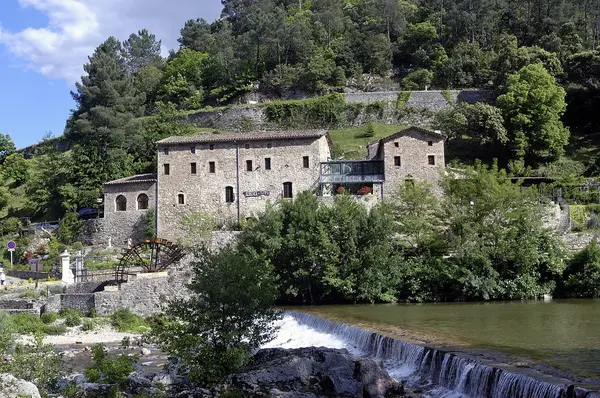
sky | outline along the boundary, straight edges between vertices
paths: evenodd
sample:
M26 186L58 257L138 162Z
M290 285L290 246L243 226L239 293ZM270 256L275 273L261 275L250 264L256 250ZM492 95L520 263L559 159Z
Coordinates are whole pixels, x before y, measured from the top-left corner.
M10 135L18 149L36 143L48 132L58 136L62 134L71 109L76 108L70 92L83 73L82 67L97 46L110 36L125 40L130 34L145 28L162 40L162 55L167 55L169 49L178 48L177 37L186 20L202 17L210 22L218 17L222 8L219 0L0 0L0 133Z

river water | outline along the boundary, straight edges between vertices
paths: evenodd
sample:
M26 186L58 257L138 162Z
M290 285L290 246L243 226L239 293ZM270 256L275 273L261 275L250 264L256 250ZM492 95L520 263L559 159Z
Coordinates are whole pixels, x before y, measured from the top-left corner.
M529 357L568 371L572 375L578 375L586 383L574 382L589 389L598 389L597 378L600 374L600 300L567 300L546 302L479 303L371 305L308 307L301 310L318 314L320 318L306 313L288 312L278 337L269 345L282 347L323 346L337 348L345 347L355 354L374 357L383 361L391 375L413 387L424 387L428 397L560 397L571 383L567 378L549 377L526 366L510 367L473 356L472 352L493 350ZM367 327L371 331L381 330L387 335L397 337L393 331L410 330L406 336L427 336L428 342L432 335L435 344L413 344L404 342L401 333L399 339L391 339L349 325Z

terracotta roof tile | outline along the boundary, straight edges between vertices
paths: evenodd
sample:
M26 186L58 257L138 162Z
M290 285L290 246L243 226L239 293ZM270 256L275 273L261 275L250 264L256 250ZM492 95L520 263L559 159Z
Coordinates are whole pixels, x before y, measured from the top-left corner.
M111 185L131 183L135 183L156 182L157 180L157 175L149 173L150 174L143 174L126 177L119 179L111 181L106 182L105 185Z

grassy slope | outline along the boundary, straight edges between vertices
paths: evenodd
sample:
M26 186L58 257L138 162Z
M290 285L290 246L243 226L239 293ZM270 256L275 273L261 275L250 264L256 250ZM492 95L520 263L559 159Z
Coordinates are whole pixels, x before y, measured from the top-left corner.
M374 141L397 132L406 126L374 124L374 137L365 137L366 126L355 128L329 131L334 146L345 159L364 159L367 154L366 148L367 144Z

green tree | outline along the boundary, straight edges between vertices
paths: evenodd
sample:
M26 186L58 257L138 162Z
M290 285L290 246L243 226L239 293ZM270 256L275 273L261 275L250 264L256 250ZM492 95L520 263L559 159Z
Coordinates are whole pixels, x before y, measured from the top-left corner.
M123 42L122 53L125 63L130 73L135 73L141 68L149 66L157 66L163 61L160 55L161 47L161 41L156 39L155 35L150 33L145 28L136 33L131 34L127 40Z
M7 157L8 156L13 153L14 153L16 149L13 141L11 137L7 134L0 134L0 164L2 164Z
M78 240L78 238L82 231L84 222L78 218L77 213L71 212L65 215L61 220L59 224L58 233L58 237L61 242L67 245L69 245Z
M504 121L501 110L495 106L480 102L474 104L462 103L449 110L444 110L437 113L435 117L436 123L436 127L443 131L449 138L459 138L465 136L470 137L473 141L479 145L487 145L494 144L501 147L508 144L508 133L504 125Z
M271 266L264 256L254 255L228 247L217 254L211 254L205 249L200 248L195 251L195 259L192 264L194 276L192 283L188 285L191 297L170 300L164 314L164 318L153 325L151 334L159 346L170 354L180 359L190 370L190 379L204 386L216 383L227 375L240 369L250 358L251 351L273 338L276 330L274 322L279 316L278 312L272 308L276 298L276 288Z
M126 144L135 135L136 127L133 118L143 115L145 98L136 91L133 85L133 80L126 67L126 63L122 56L122 45L113 37L111 37L97 48L84 68L86 75L82 76L82 83L76 83L76 92L71 93L78 106L68 121L65 133L70 142L77 143L72 152L74 177L72 181L78 197L77 202L81 206L93 204L88 200L99 196L104 182L128 175Z
M569 131L563 124L560 118L566 109L565 96L565 90L557 84L555 78L548 73L542 64L536 63L524 67L517 73L509 76L507 84L507 92L499 97L497 103L503 114L508 132L512 151L515 158L533 166L557 159L564 151L564 147L568 144Z
M26 161L21 153L12 153L5 158L4 162L1 167L2 173L5 177L14 180L17 185L20 185L28 179L28 174L29 170L27 161Z
M600 298L600 248L594 239L590 244L573 256L564 272L562 276L562 285L560 290L560 294L565 297L586 298Z

